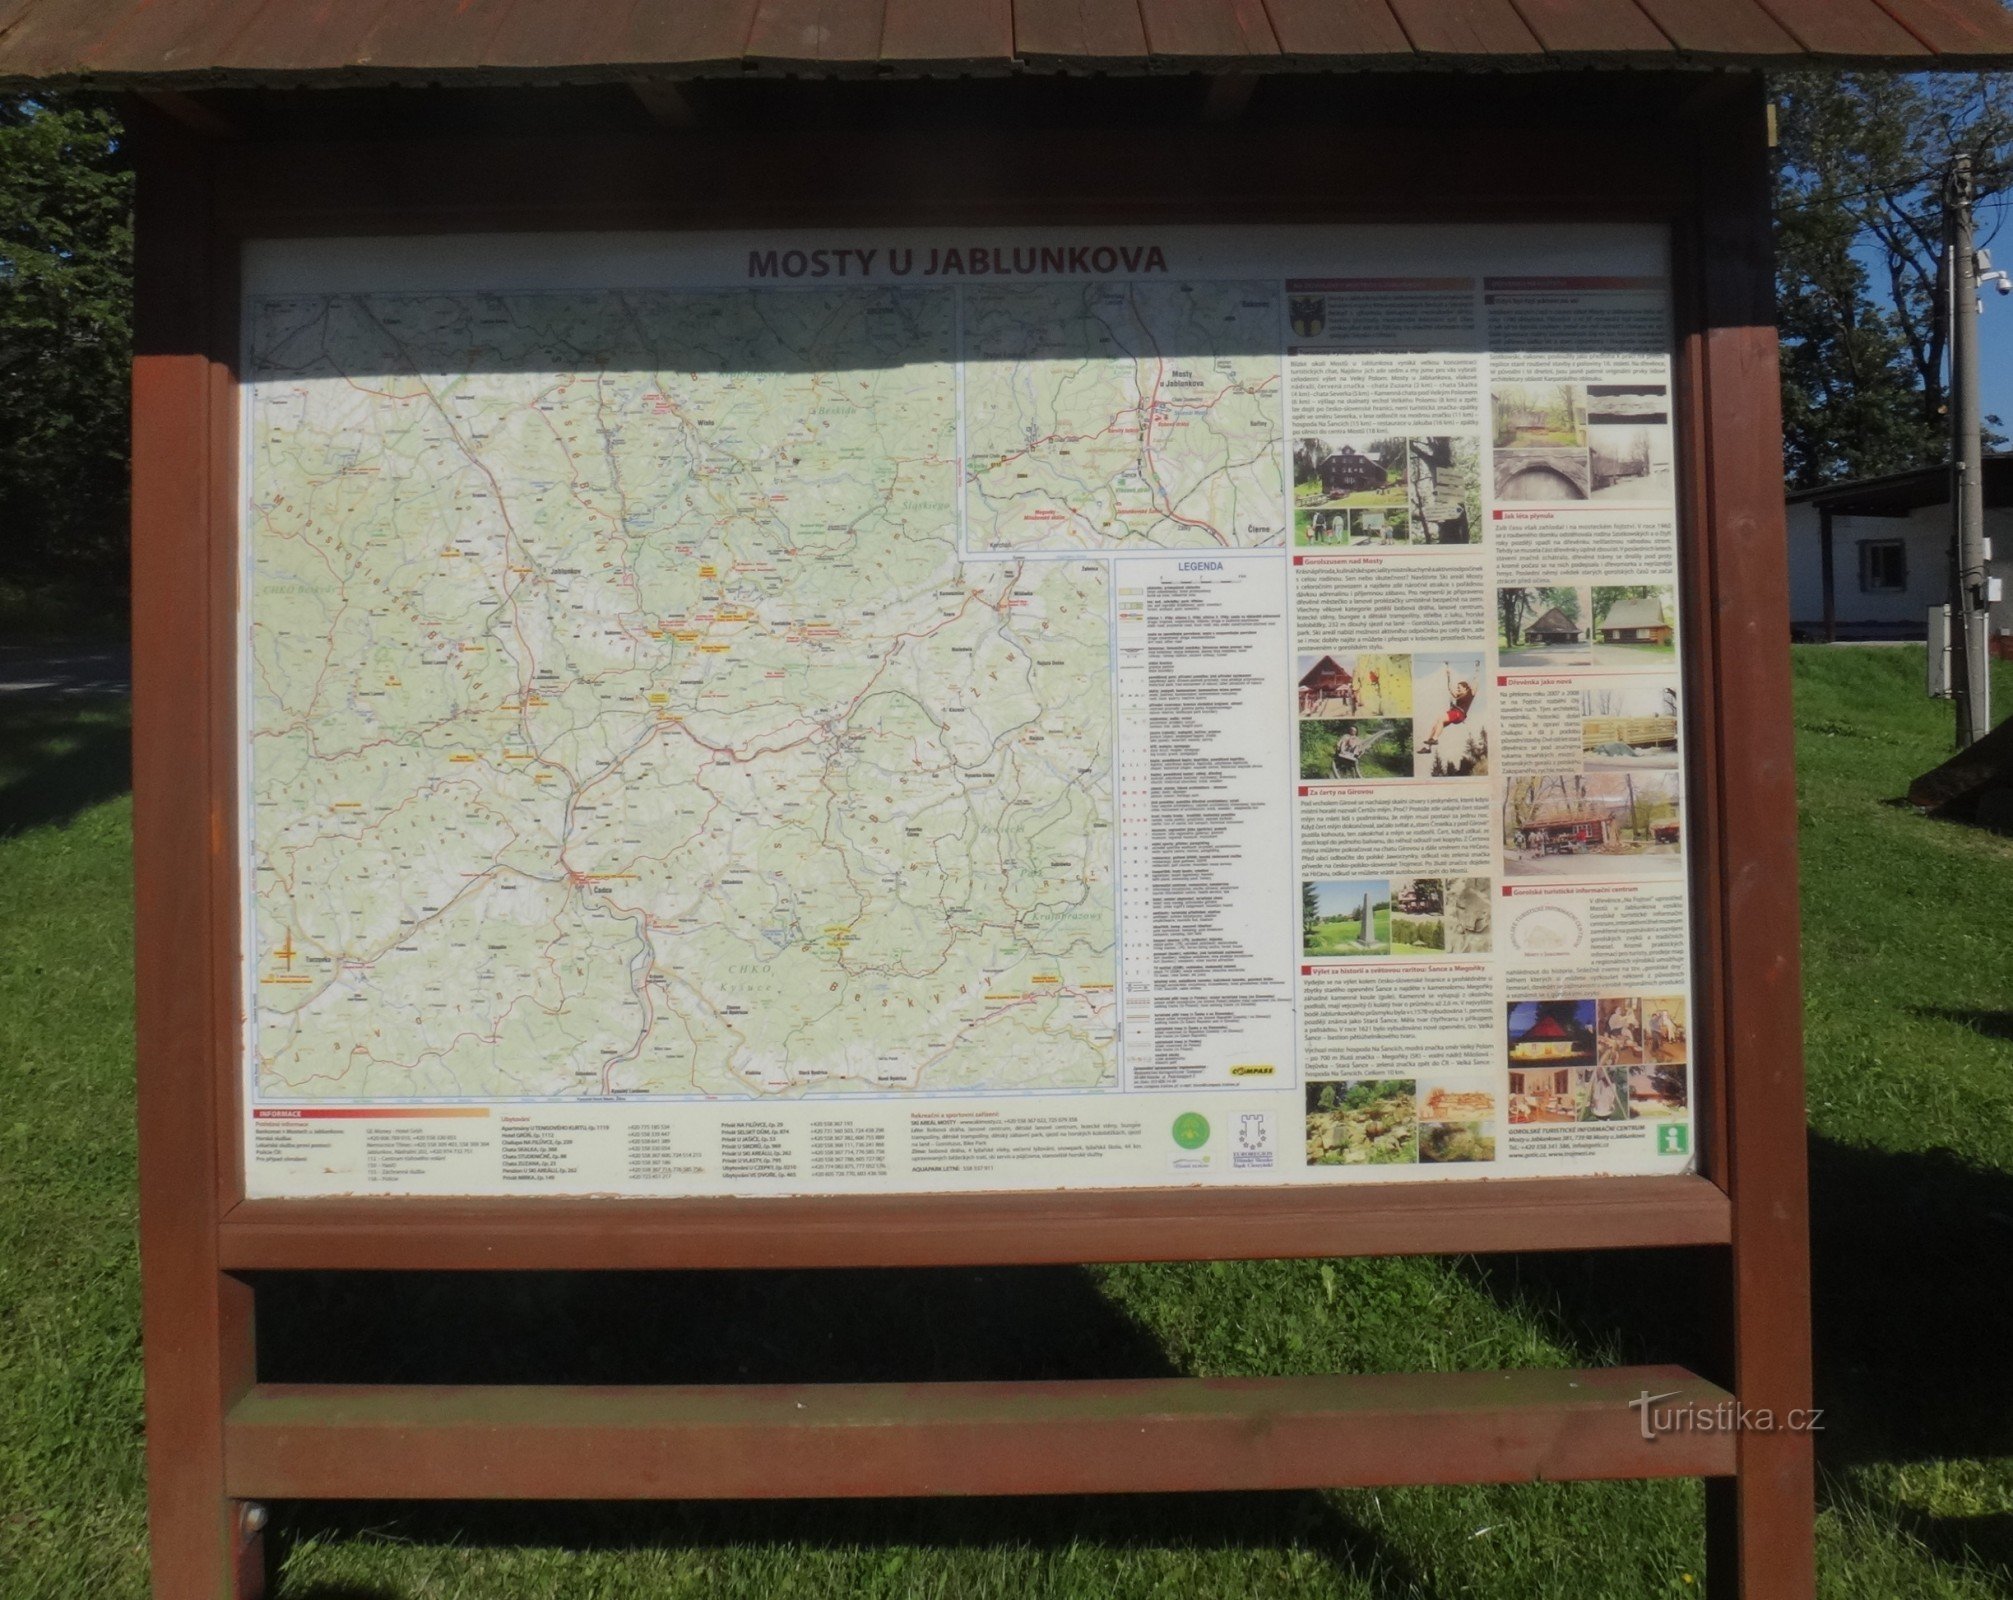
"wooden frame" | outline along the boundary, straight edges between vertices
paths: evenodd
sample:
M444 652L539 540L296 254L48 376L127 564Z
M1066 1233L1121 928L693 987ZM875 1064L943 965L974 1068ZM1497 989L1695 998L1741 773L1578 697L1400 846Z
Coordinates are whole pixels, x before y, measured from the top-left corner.
M1812 1456L1808 1434L1753 1432L1643 1443L1624 1399L1647 1388L1785 1413L1809 1406L1808 1282L1784 545L1762 99L1757 79L1639 79L1639 111L1537 187L1517 156L1544 144L1540 98L1502 85L1473 97L1541 124L1496 142L1459 128L1170 128L1162 139L1086 146L1079 133L854 138L836 153L852 176L837 184L789 139L672 134L626 141L444 141L429 147L217 141L134 106L140 178L134 429L135 784L143 1274L156 1593L176 1597L261 1593L257 1500L265 1496L1019 1492L1707 1475L1712 1562L1746 1596L1813 1593ZM1482 1184L783 1201L246 1201L241 1190L234 654L237 246L246 237L371 232L913 221L1495 218L1656 219L1672 225L1679 282L1680 471L1688 616L1699 1035L1713 1042L1699 1089L1699 1177L1507 1180ZM625 1391L612 1411L603 1392L342 1390L257 1384L251 1270L889 1266L1681 1246L1725 1251L1724 1355L1714 1383L1673 1369L1546 1375L1274 1380L1270 1384L984 1385L822 1391L810 1418L778 1408L775 1391ZM1394 180L1314 213L1288 179L1308 141L1345 138L1365 171L1444 174L1434 188ZM787 1437L802 1463L784 1478L736 1476L736 1460ZM1196 1445L1184 1468L1137 1446L1142 1430Z

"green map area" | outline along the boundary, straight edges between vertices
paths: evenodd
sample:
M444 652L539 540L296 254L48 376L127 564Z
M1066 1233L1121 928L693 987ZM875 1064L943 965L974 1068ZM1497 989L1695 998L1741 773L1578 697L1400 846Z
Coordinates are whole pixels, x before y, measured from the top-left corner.
M1115 1082L1112 742L1106 568L1083 560L958 560L957 301L947 289L273 296L249 306L246 624L253 1049L263 1099L1088 1089Z
M1261 548L1285 543L1280 289L1270 282L1153 282L970 286L963 293L966 548L975 551Z

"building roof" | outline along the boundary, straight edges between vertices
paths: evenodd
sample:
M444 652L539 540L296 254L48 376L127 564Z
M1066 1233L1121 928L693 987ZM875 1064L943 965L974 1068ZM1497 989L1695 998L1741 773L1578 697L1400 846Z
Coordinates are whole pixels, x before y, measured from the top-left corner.
M1540 1002L1539 1013L1528 1029L1513 1042L1537 1040L1585 1039L1592 1032L1570 1009L1575 1002L1566 1002L1564 1012L1557 1003Z
M1611 813L1587 808L1576 808L1555 804L1539 811L1519 826L1526 827L1549 827L1595 825L1605 825L1613 820Z
M1372 67L1897 65L1915 68L1980 68L2013 59L2013 18L2000 0L0 0L0 82L187 89L214 85L594 81L733 75L762 70L828 77L1028 71L1278 71Z
M1661 601L1653 596L1621 600L1613 605L1599 626L1607 629L1656 627L1666 625L1666 620Z
M1524 630L1527 636L1534 633L1563 631L1578 632L1578 625L1565 615L1560 608L1554 607L1538 618Z
M1794 491L1786 496L1789 504L1807 503L1835 514L1902 517L1917 509L1950 503L1951 468L1941 464L1905 472ZM2013 452L1984 457L1985 502L1989 508L2013 507Z

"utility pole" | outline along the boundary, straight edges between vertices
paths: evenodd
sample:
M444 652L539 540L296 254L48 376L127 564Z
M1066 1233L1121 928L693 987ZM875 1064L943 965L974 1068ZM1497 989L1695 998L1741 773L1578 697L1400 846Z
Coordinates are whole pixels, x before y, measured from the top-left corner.
M1982 409L1979 346L1979 263L1973 221L1974 179L1970 154L1961 152L1953 158L1944 196L1950 315L1950 395L1953 528L1951 610L1957 747L1966 748L1990 732L1989 602L1984 533L1984 490L1982 456Z

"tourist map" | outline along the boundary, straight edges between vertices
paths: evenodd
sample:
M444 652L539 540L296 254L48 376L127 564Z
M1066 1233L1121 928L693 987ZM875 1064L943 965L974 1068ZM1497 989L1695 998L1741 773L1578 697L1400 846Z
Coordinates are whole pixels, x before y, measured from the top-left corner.
M1165 229L1107 244L1099 234L671 239L254 246L244 300L242 697L248 1189L255 1194L772 1193L1405 1179L1678 1170L1693 1158L1667 289L1653 229L1585 229L1548 252L1529 234Z

